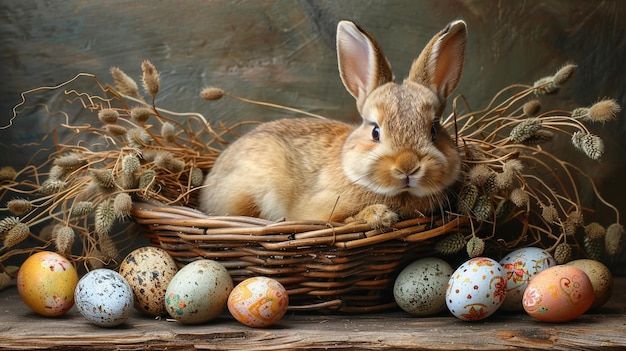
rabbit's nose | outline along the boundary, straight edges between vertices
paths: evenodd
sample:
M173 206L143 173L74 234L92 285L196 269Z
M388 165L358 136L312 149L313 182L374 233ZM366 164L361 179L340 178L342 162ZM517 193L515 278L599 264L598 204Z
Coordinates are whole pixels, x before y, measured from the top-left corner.
M420 160L418 156L411 152L404 152L397 155L395 162L395 166L396 170L405 176L409 177L416 174L420 169L421 165Z

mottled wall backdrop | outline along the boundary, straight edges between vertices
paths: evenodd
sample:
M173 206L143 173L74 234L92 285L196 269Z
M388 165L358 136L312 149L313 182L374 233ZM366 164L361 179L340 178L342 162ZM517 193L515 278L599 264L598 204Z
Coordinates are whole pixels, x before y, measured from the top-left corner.
M580 65L574 78L555 99L565 106L587 106L603 97L613 97L626 107L626 40L626 3L619 1L552 0L540 1L495 1L461 0L403 1L332 0L216 1L189 0L151 1L75 1L3 0L0 5L0 127L9 124L13 106L20 102L20 92L42 85L54 86L81 72L95 73L103 82L111 82L108 73L110 66L118 66L133 77L140 78L140 62L148 58L161 72L162 91L156 104L172 110L201 112L212 121L265 120L285 116L284 112L248 105L230 100L210 102L200 99L198 93L203 87L214 85L241 96L293 106L335 118L357 121L352 97L344 90L337 73L334 40L337 20L354 19L378 38L398 76L406 74L410 63L431 36L453 18L462 18L468 23L469 37L466 72L456 93L465 95L474 107L483 106L501 87L514 82L531 83L536 79L552 73L567 61ZM601 163L585 160L568 145L555 145L563 154L576 160L592 175L604 196L626 213L625 189L626 169L626 123L622 112L618 120L604 126L594 126L592 132L605 138L606 152ZM18 116L14 126L0 131L0 164L22 167L32 155L33 149L15 147L39 140L58 122L39 110L26 110ZM27 100L29 106L44 102L53 104L62 92L47 96L48 101ZM81 113L69 111L71 118L81 118Z

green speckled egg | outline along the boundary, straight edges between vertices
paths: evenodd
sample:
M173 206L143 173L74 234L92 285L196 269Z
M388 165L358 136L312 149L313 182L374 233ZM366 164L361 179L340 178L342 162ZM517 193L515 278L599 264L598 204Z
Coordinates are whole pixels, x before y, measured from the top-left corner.
M197 324L207 322L216 317L225 310L230 292L233 290L233 281L225 267L216 261L205 259L201 259L190 263L180 269L171 281L166 292L165 304L167 311L171 317L185 324Z

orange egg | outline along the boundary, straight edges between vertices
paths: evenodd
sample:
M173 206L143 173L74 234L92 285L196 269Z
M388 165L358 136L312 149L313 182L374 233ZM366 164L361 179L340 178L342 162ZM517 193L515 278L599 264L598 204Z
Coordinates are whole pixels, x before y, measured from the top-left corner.
M594 294L593 287L587 275L581 269L571 266L561 265L546 269L537 274L529 283L523 294L522 303L525 311L531 316L541 321L558 323L572 320L578 317L587 311L593 302L594 298Z
M229 296L227 304L229 310L235 319L244 324L251 327L266 327L272 325L283 317L287 310L288 304L288 295L286 289L277 281L273 279L265 277L253 277L245 280L238 284L232 291Z
M53 252L43 251L32 255L22 264L17 276L17 285L19 293L22 299L32 310L41 315L46 316L58 316L62 315L71 309L74 304L74 291L78 281L78 276L76 271L72 264L65 257Z

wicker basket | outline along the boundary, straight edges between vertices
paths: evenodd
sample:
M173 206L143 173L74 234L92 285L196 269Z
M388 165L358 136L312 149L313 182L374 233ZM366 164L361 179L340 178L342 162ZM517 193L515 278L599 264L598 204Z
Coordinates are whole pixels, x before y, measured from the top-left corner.
M287 222L274 222L255 218L230 216L226 217L209 216L187 207L157 206L144 203L134 204L132 216L141 226L153 244L165 250L181 264L202 258L220 261L229 271L235 283L254 276L266 276L276 279L284 285L290 297L290 310L322 310L358 313L388 309L395 306L390 290L400 269L413 260L432 255L432 239L443 234L464 229L468 221L462 217L438 218L427 217L402 221L385 230L372 230L367 224L359 223L344 224L315 221Z

